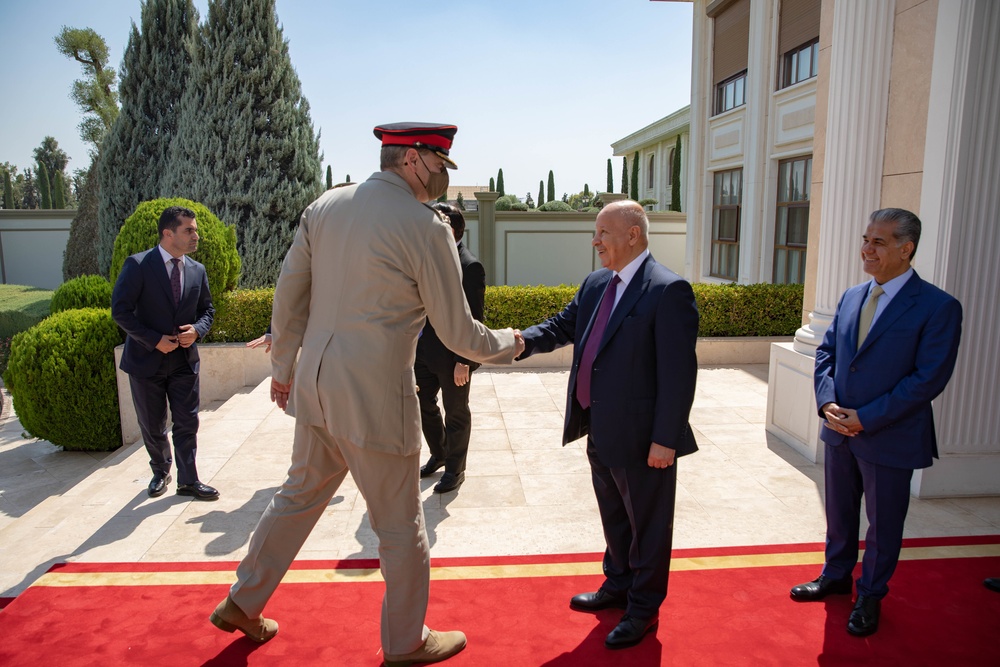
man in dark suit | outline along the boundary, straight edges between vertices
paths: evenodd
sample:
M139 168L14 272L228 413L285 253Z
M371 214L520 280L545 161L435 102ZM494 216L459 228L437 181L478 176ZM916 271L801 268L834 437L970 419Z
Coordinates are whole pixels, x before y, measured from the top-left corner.
M852 572L857 562L862 495L869 521L857 600L846 627L852 635L867 636L878 630L880 606L899 558L913 470L930 466L937 453L931 401L943 391L954 369L961 335L962 307L955 298L920 278L910 266L921 234L921 223L915 214L899 208L874 211L862 239L861 256L864 271L874 279L849 289L842 296L833 321L816 353L815 392L820 416L825 419L820 435L825 444L825 478L827 531L825 565L818 579L791 588L791 598L800 601L819 600L830 594L850 594L852 589Z
M162 496L171 480L170 471L173 461L166 435L167 406L168 402L173 423L172 431L178 478L177 494L191 496L200 500L215 500L220 496L217 490L199 481L196 462L199 398L199 358L196 341L208 332L215 318L205 267L184 255L197 250L199 237L194 212L182 207L169 207L162 212L158 225L159 243L155 248L127 257L115 285L112 297L112 316L127 335L120 368L129 374L131 391L144 444L149 454L153 477L147 490L151 497Z
M698 450L688 421L696 386L698 314L692 288L687 281L655 261L648 251L648 221L641 206L629 200L607 205L598 216L593 244L604 268L588 275L570 304L561 313L523 332L526 348L522 357L574 344L573 363L569 378L563 444L587 435L587 451L607 546L603 563L605 581L598 591L574 596L569 605L579 611L593 611L614 607L626 612L604 642L611 649L633 646L658 625L658 609L666 596L671 552L676 483L676 458Z
M434 493L443 493L457 489L465 481L465 468L471 434L471 414L469 406L471 372L481 365L448 350L437 336L432 323L428 321L418 339L414 371L416 377L421 414L422 431L432 454L419 473L426 478L444 466L445 471L434 489ZM459 209L447 203L437 203L432 206L446 218L453 230L462 271L463 291L474 319L481 322L483 318L485 290L485 271L483 265L462 243L465 227L464 217ZM443 420L437 402L437 395L440 390L445 415Z

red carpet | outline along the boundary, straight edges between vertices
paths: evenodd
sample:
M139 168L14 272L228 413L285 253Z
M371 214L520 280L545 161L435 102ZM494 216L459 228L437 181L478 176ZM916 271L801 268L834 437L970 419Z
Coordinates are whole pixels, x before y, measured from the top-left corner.
M595 615L570 611L568 598L602 583L598 554L433 560L428 626L440 629L462 629L469 636L469 648L445 664L452 666L554 666L849 665L948 666L1000 664L996 644L1000 631L1000 595L983 588L982 579L1000 575L1000 536L981 537L908 540L884 608L880 631L867 639L852 638L844 629L852 604L848 596L834 596L820 603L795 603L787 597L790 586L815 578L822 560L821 544L675 551L669 598L661 609L659 630L634 649L606 651L602 640L619 619L612 609ZM278 637L263 646L213 628L206 619L231 583L236 563L65 564L57 566L0 612L5 639L0 644L0 665L120 665L223 666L318 665L375 667L381 664L378 621L383 586L374 561L310 562L297 562L265 612L282 624Z

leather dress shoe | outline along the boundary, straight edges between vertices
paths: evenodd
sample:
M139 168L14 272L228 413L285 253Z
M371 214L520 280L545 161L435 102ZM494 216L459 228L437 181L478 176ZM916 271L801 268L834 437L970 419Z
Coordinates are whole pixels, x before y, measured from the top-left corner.
M407 667L414 664L432 663L442 661L456 654L465 648L467 641L466 636L460 631L441 632L430 630L427 638L421 647L409 653L401 655L384 654L383 660L386 667Z
M465 473L463 472L457 473L445 472L438 483L434 487L433 492L440 494L455 490L464 483L465 477Z
M1000 578L988 578L983 581L985 587L995 592L1000 592Z
M853 582L850 577L837 580L821 574L818 578L813 581L794 586L790 592L791 598L798 601L818 601L831 594L851 594Z
M850 634L861 637L870 635L877 631L879 622L880 612L880 600L871 596L859 595L858 599L848 621L847 630Z
M444 466L444 462L438 460L433 456L431 456L425 465L420 468L420 477L423 478L433 474Z
M157 497L165 493L167 486L172 480L171 476L169 474L165 475L154 475L148 486L148 495L151 497Z
M256 618L249 618L232 600L228 594L226 599L219 604L210 616L210 621L217 627L227 632L231 633L238 629L254 642L263 643L274 637L278 631L278 625L276 621L265 618L261 615Z
M575 596L570 600L570 608L580 611L597 611L608 608L614 608L625 609L627 605L627 594L612 594L601 587L595 592L582 593Z
M655 629L659 623L656 616L644 619L638 618L625 614L619 623L608 635L605 641L605 646L610 649L618 649L630 647L638 644L647 633Z
M178 485L176 491L177 495L192 496L198 500L215 500L219 498L219 492L214 488L197 481L194 483L189 485Z

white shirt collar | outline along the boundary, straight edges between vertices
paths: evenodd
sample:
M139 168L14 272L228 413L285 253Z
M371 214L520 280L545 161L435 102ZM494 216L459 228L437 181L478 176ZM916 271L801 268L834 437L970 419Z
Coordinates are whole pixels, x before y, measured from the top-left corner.
M157 247L160 253L162 260L165 264L170 265L171 261L174 257L167 251L162 247L164 246L158 244ZM181 260L181 266L184 267L186 266L186 258L183 254L179 259Z
M639 268L642 263L649 254L648 248L645 249L635 258L619 272L617 272L623 287L627 286L638 271Z

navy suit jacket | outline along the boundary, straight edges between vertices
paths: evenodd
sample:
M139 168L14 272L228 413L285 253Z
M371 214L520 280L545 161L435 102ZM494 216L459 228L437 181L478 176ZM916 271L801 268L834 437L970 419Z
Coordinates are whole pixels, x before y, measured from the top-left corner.
M952 374L956 361L961 333L962 307L956 299L935 286L924 281L914 272L874 323L861 348L857 349L860 311L867 296L870 281L848 289L841 298L833 321L817 351L814 379L817 405L823 419L822 406L832 401L844 408L855 409L864 430L852 438L823 427L820 439L833 446L848 444L855 455L862 460L892 467L913 469L929 467L938 455L931 401L943 391Z
M698 328L698 314L691 284L648 256L627 286L608 323L594 362L591 381L590 420L584 419L584 411L576 398L576 382L582 350L592 327L603 294L614 273L606 268L593 272L583 282L573 300L561 313L523 332L526 346L522 358L537 352L548 352L570 343L574 344L573 362L569 379L563 439L564 445L589 433L592 437L600 461L607 467L646 466L651 442L675 449L677 457L692 453L698 449L688 421L695 391L697 372L696 344Z
M457 247L462 273L463 290L472 315L475 320L482 322L484 317L485 271L481 262L460 242ZM448 350L440 340L433 328L433 323L428 321L417 343L417 355L428 367L440 372L452 373L456 362L470 366L471 371L478 369L481 364L467 359Z
M200 340L206 335L214 320L214 309L204 266L186 256L182 298L175 307L168 273L158 247L127 257L114 287L112 298L112 317L127 334L120 369L137 377L150 377L156 373L164 356L156 347L163 335L172 335L180 325L193 324ZM185 350L187 360L194 374L199 372L199 356L196 342Z

